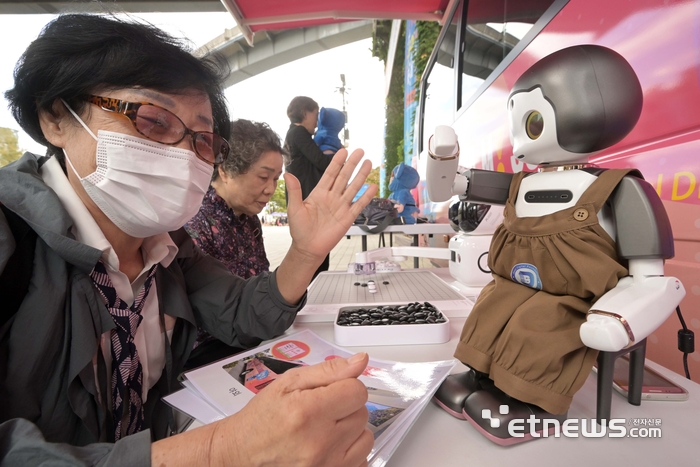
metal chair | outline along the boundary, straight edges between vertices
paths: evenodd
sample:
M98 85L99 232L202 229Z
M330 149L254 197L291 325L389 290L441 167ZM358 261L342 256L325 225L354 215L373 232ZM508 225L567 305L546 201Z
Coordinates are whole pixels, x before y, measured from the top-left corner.
M599 425L606 425L610 418L612 398L615 360L619 357L626 354L630 353L630 360L628 380L629 384L627 400L630 404L638 406L641 404L646 345L646 339L645 339L630 347L617 352L600 352L598 356L596 420Z

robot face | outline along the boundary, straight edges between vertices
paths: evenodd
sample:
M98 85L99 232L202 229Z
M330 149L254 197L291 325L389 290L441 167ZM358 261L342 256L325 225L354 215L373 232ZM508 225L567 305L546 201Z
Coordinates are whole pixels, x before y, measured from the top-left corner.
M536 87L530 91L514 93L508 101L508 109L510 124L510 141L513 147L513 155L519 160L528 164L543 165L559 165L567 163L587 162L588 154L573 153L561 148L557 140L556 121L556 113L551 103L543 95L540 87Z

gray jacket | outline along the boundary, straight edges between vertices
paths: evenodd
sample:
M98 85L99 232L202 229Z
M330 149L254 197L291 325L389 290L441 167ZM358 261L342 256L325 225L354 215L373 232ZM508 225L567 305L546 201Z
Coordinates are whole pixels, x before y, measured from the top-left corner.
M38 235L29 290L17 313L0 331L0 465L34 465L49 459L60 460L71 465L150 465L150 442L171 434L172 412L160 399L178 387L177 379L192 348L199 325L215 337L232 346L251 347L283 333L292 323L305 298L296 306L288 305L279 293L273 271L244 280L233 275L219 262L201 252L183 229L170 233L180 252L168 268L159 268L156 277L161 320L165 313L178 319L170 342L166 341L166 365L160 380L149 392L145 408L146 431L125 438L113 445L113 428L110 408L98 402L93 357L97 354L100 394L107 394L107 370L98 346L99 336L116 327L88 275L101 255L100 251L76 241L71 233L72 221L54 192L44 184L38 172L40 163L33 154L27 153L18 161L0 169L0 202L24 219ZM14 239L4 216L0 212L0 272L15 249Z

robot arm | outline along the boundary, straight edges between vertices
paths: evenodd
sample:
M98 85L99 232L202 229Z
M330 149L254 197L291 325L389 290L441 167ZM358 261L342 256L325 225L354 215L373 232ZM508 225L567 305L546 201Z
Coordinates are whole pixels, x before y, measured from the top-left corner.
M604 295L590 308L586 323L579 328L582 342L589 347L604 351L618 351L647 337L663 323L678 305L685 295L685 290L679 279L664 276L664 260L673 257L673 236L666 213L657 195L649 184L635 177L625 177L613 195L612 202L617 232L617 246L620 257L628 259L630 275L621 279L615 287Z
M446 201L454 195L458 195L462 201L470 201L485 204L497 204L504 205L508 197L508 192L513 174L475 169L460 171L459 164L459 145L454 130L448 126L437 126L434 135L430 138L426 173L428 194L431 201L436 202Z
M622 278L615 287L598 300L589 311L586 322L580 327L580 336L586 346L603 351L617 351L641 341L658 328L669 316L685 295L685 291L680 281L672 277L637 275ZM639 260L630 260L630 267L635 262ZM658 264L663 271L663 265L661 260Z

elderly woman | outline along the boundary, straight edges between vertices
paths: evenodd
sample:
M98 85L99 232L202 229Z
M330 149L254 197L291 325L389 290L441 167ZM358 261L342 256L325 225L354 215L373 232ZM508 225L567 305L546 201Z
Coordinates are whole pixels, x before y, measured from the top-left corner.
M281 146L279 136L266 124L240 119L231 123L230 153L223 162L216 167L211 185L205 196L199 212L184 226L196 245L208 254L222 261L231 272L243 278L247 278L269 270L269 265L264 248L261 223L257 216L267 204L275 191L282 172L283 164L288 161L288 155Z
M363 153L338 153L314 191L303 202L299 180L286 174L292 247L278 269L246 280L231 274L221 263L201 252L181 226L198 211L215 167L228 155L229 120L221 88L225 74L213 56L197 58L175 40L150 25L92 15L64 15L50 22L25 52L16 66L14 88L5 93L15 117L28 134L48 148L44 158L30 153L0 170L0 278L16 281L19 270L29 272L26 283L2 293L0 304L17 303L0 329L0 464L141 465L281 465L364 465L374 439L367 428L366 390L358 379L368 360L363 354L285 373L236 415L173 437L172 412L160 398L178 386L177 378L192 348L198 325L229 345L248 347L283 333L305 302L305 292L315 270L374 193L372 189L358 203L351 202L371 167L366 161L351 181Z
M257 216L267 204L276 189L283 165L288 159L287 153L281 146L279 136L266 124L240 119L231 123L230 152L222 163L216 166L211 185L205 196L200 210L185 226L194 243L206 253L222 262L233 273L245 279L269 271L269 264L264 247L261 222ZM185 367L194 368L239 352L241 348L229 346L200 329L194 349Z

